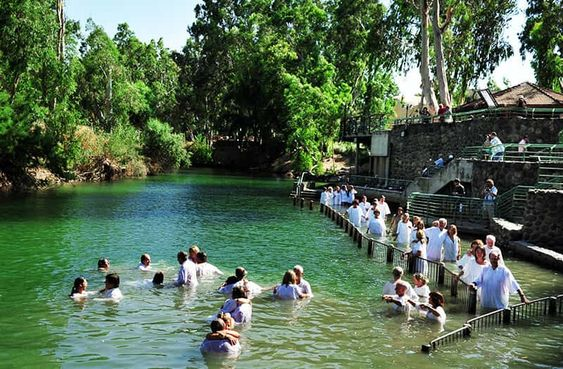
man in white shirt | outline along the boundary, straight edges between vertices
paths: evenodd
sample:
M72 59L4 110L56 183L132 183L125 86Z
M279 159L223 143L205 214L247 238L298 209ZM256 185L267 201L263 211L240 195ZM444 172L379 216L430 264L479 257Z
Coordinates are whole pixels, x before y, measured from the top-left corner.
M373 218L369 220L368 227L368 233L375 235L373 236L381 237L385 237L386 233L386 228L384 223L380 216L380 211L377 209L375 209Z
M491 160L494 161L502 161L503 159L505 149L504 146L501 141L497 136L496 132L493 132L490 134L491 138Z
M303 278L304 271L302 266L300 265L295 265L293 269L297 278L296 283L299 288L301 293L302 293L303 297L312 297L313 295L311 287L309 283L304 279Z
M361 227L361 221L363 214L361 209L359 206L358 200L353 200L352 206L350 206L346 212L347 212L348 216L348 218L353 225L358 228Z
M444 218L440 218L438 222L438 226L434 226L429 228L425 230L426 237L429 239L427 247L427 256L428 260L433 261L442 261L442 255L443 245L447 232L446 225L447 227L447 220Z
M474 288L481 287L481 304L483 308L488 309L494 309L494 310L507 308L509 304L509 294L515 292L519 294L521 302L525 303L529 302L518 283L514 278L510 270L504 266L499 264L499 254L497 250L491 251L489 260L491 265L484 268L479 278L474 283Z
M223 272L213 265L208 262L208 255L203 251L199 251L196 256L198 262L196 265L196 271L197 277L201 278L212 277L220 275L223 275Z
M185 251L180 251L177 255L177 259L180 265L177 279L174 284L179 287L179 286L194 287L198 285L197 276L196 265L192 261L188 259L188 255Z

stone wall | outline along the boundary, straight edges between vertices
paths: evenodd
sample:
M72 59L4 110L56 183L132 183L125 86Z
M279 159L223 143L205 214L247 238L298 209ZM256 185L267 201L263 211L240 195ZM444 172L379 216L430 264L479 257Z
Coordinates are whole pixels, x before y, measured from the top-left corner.
M518 185L535 185L538 181L539 163L535 162L500 161L488 161L472 160L473 164L473 175L471 185L471 196L476 197L481 197L480 193L484 186L486 179L492 178L498 190L499 195Z
M558 135L563 128L563 119L547 120L549 119L526 120L516 117L505 119L497 119L477 118L472 121L453 123L441 123L398 125L393 128L390 134L390 160L389 177L394 178L412 179L419 175L423 167L428 164L430 159L435 160L439 154L459 156L464 147L482 145L486 134L495 131L503 143L516 143L520 140L522 135L528 135L531 143L557 143Z
M563 210L563 191L559 190L531 190L528 194L527 210L522 231L524 240L533 243L563 254L563 223L561 220L561 214Z

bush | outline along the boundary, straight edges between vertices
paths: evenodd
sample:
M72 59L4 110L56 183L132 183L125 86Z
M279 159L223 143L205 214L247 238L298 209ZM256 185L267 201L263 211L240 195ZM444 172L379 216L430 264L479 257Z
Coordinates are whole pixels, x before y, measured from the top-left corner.
M144 145L143 151L145 155L151 159L151 165L153 169L162 170L166 170L177 169L182 166L187 167L190 165L190 157L185 148L185 141L183 135L179 134L174 134L171 126L156 119L150 119L147 123L147 127L143 133Z
M191 154L191 161L193 165L198 166L207 166L212 164L213 151L207 139L202 135L196 135L194 140L187 149Z

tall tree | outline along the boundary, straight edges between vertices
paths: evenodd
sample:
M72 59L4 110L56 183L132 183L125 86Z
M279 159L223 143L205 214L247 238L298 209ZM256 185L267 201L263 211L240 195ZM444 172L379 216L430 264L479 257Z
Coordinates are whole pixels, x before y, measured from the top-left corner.
M452 14L452 7L448 8L446 14L446 18L443 23L441 20L440 0L433 0L432 28L434 39L434 50L436 70L436 78L438 81L440 102L447 106L451 106L451 98L448 85L448 80L446 70L443 42L443 35L451 22Z
M431 114L435 114L438 108L430 73L430 51L428 30L429 22L430 0L419 0L418 5L418 9L420 17L420 40L421 44L420 53L420 69L422 89L422 95Z
M520 53L524 59L527 51L532 54L532 66L534 70L537 81L539 85L559 91L563 91L563 5L561 0L529 0L526 12L527 19L523 31L519 36L522 43Z

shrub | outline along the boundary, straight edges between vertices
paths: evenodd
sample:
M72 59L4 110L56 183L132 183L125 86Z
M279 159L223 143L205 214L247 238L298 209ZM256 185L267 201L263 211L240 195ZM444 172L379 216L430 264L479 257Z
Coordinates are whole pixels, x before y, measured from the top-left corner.
M145 155L150 158L152 167L164 170L177 169L181 166L188 167L190 164L190 158L188 153L185 148L185 141L183 135L179 134L174 134L170 125L155 119L150 119L147 123L147 127L143 133L144 145L143 151Z
M196 135L193 141L188 148L188 150L191 154L191 162L196 166L209 166L212 162L213 152L211 147L207 139L202 135Z

